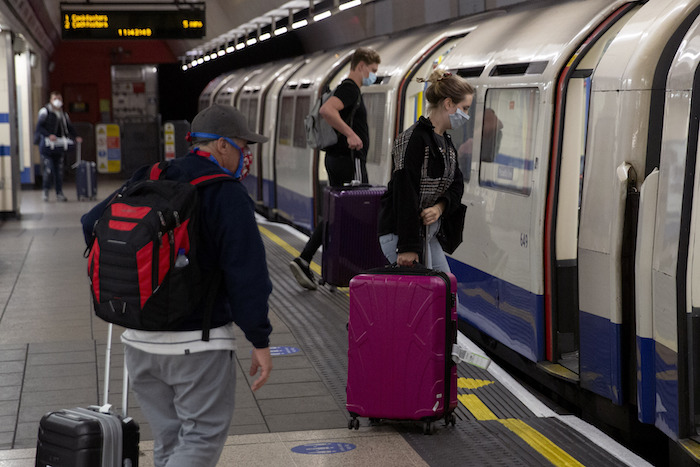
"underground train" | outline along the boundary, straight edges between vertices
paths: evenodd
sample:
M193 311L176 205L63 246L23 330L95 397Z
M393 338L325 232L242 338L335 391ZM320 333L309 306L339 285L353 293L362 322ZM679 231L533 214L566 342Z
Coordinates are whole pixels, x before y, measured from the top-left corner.
M371 136L367 165L371 184L386 185L391 175L391 148L394 138L425 112L424 84L416 82L437 65L466 78L476 89L468 125L452 133L465 183L463 201L467 208L463 244L447 259L458 281L460 330L485 349L527 373L537 383L572 401L600 422L629 432L641 426L664 435L680 457L700 462L700 186L700 167L696 167L700 121L700 0L571 0L532 2L303 56L232 71L213 79L200 94L200 109L214 102L234 105L247 115L252 128L271 137L269 143L256 145L256 162L245 182L260 212L309 232L317 224L325 176L322 151L307 148L303 120L326 85L333 89L348 73L350 53L359 45L374 47L382 57L376 84L362 87Z

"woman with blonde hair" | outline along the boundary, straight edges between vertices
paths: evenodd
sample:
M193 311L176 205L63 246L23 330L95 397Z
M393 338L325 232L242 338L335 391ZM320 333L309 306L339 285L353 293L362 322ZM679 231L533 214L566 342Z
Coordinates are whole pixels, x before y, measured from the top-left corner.
M427 79L417 81L430 83L424 93L428 103L428 116L424 116L397 137L392 150L394 169L386 192L382 197L379 222L380 245L389 262L404 266L411 266L422 259L426 263L426 253L432 258L432 269L449 272L449 268L442 245L453 244L457 239L444 237L449 232L442 228L443 218L461 212L461 200L464 189L462 174L458 166L456 150L446 130L458 128L470 118L467 114L472 102L474 90L464 79L441 69L435 69ZM429 252L423 252L426 236Z

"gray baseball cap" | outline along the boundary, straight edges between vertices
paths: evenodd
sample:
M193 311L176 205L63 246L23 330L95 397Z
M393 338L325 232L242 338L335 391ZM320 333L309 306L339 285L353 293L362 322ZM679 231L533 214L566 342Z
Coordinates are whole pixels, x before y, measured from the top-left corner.
M195 133L217 135L223 137L244 139L249 143L263 143L268 141L268 137L253 132L249 130L246 119L242 113L232 106L219 104L214 104L199 112L193 119L191 127L191 133Z

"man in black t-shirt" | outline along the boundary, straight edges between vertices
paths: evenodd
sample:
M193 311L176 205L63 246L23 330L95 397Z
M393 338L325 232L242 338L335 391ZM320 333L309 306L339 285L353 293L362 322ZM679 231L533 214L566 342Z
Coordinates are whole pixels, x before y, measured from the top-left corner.
M338 143L326 149L325 165L331 186L338 187L351 182L355 177L357 159L363 183L367 183L366 159L369 146L369 135L367 115L360 89L361 85L372 85L376 80L376 73L381 60L377 52L370 48L362 47L355 50L351 59L350 71L347 78L340 83L332 95L320 109L320 114L338 133ZM309 266L314 254L322 244L323 225L318 225L314 231L301 254L290 263L290 267L296 279L302 287L313 290L317 288L315 280Z

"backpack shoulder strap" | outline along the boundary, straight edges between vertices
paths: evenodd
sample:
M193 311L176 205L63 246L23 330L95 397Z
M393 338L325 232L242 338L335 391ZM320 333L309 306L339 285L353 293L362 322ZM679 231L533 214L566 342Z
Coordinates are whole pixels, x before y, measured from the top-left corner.
M220 181L225 181L225 178L235 182L235 179L229 175L222 173L218 174L214 174L202 176L196 178L190 181L190 185L191 184L195 186L200 185L204 185Z
M162 162L154 164L151 168L149 172L148 179L153 180L159 180L169 165L169 161L162 161Z

